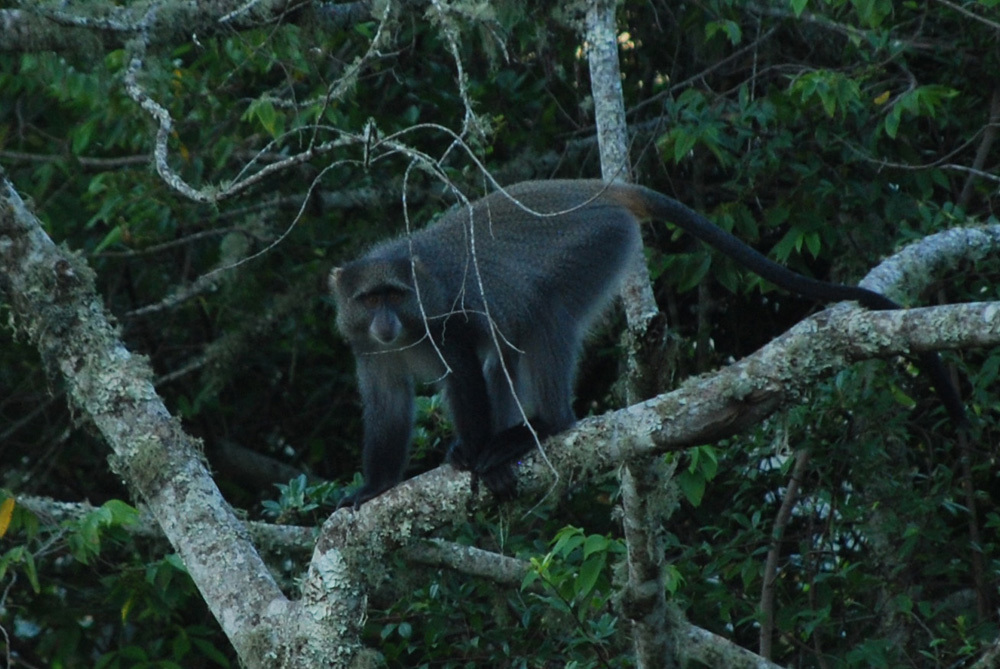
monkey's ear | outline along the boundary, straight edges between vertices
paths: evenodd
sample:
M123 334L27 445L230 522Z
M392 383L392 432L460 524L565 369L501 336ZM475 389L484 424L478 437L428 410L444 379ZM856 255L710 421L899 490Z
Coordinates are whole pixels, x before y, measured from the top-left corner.
M328 278L328 288L331 292L335 292L344 268L338 267L334 267L330 272Z

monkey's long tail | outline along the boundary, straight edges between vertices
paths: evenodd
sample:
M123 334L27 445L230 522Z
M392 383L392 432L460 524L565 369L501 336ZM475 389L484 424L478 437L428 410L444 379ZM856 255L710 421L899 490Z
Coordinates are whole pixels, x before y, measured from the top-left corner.
M776 263L677 200L652 190L640 187L643 197L642 208L650 218L671 222L781 288L815 299L826 302L853 300L872 310L901 309L900 305L880 293L860 287L826 282L804 276ZM917 354L920 365L928 374L953 423L960 428L968 425L965 408L959 393L939 355L935 352L922 352Z

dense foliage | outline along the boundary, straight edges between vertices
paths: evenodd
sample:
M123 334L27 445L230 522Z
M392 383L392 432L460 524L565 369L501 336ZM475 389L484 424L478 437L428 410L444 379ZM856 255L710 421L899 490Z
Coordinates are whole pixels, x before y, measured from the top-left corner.
M359 468L360 423L350 353L334 332L324 276L333 265L405 225L421 225L455 201L440 180L481 193L483 165L501 180L599 175L587 67L569 8L508 0L496 3L406 4L348 27L313 20L307 7L261 27L197 35L147 54L138 83L173 116L169 164L193 188L222 188L307 149L325 148L216 204L194 203L167 185L149 164L157 127L126 91L129 61L126 49L0 52L0 163L57 240L86 257L131 349L149 356L168 405L199 438L228 499L251 517L318 524ZM1000 18L992 0L627 2L619 8L622 79L638 181L690 203L779 261L807 274L853 283L901 244L950 227L994 221L1000 168L992 138L1000 121ZM957 439L926 379L904 360L872 362L842 371L753 433L676 457L679 502L663 531L669 599L693 623L756 650L765 557L795 458L809 457L798 502L783 533L777 582L775 661L792 666L954 666L996 638L1000 515L996 471L999 350L947 353L975 421L969 443ZM235 666L235 656L166 543L134 530L141 521L119 500L135 502L109 467L101 438L69 412L34 350L0 329L0 435L7 492L96 505L89 513L66 520L18 505L0 547L0 620L13 666ZM614 481L602 479L522 514L470 519L463 541L531 560L536 572L520 591L452 573L397 564L400 582L369 615L368 638L394 666L628 666L630 639L616 594L623 548ZM748 354L818 306L782 295L664 226L647 226L648 255L659 303L678 335L677 380ZM617 324L595 336L581 371L579 415L616 406ZM912 303L1000 299L1000 262L954 268ZM421 403L417 468L439 464L448 436L438 397ZM274 565L293 592L300 562L277 554Z

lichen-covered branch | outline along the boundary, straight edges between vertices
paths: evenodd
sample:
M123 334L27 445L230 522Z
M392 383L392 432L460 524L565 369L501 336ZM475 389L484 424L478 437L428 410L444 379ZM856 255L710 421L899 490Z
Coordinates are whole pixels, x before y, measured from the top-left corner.
M783 406L803 399L819 379L855 361L946 348L1000 345L1000 303L975 303L929 308L883 312L873 312L845 307L829 310L807 320L748 358L709 376L689 380L681 388L636 405L581 422L575 429L546 441L544 448L555 473L537 458L530 459L521 467L520 480L525 501L550 490L558 481L569 481L618 468L622 463L721 439L755 424ZM357 513L344 510L333 515L326 524L316 551L347 550L369 565L372 557L395 549L463 517L469 504L493 504L485 491L470 500L469 474L444 466L410 480L368 503Z
M290 2L286 0L202 0L195 2L183 0L142 0L125 6L106 0L89 0L85 3L26 3L22 9L0 9L0 51L36 52L49 50L85 54L101 53L120 48L140 35L151 47L170 46L185 42L194 37L262 25L292 18L308 23L315 21L328 30L346 29L360 22L371 19L371 2Z
M908 245L870 271L860 283L862 287L882 293L906 305L908 296L918 294L932 281L934 276L956 266L962 261L974 263L989 257L995 257L1000 247L1000 225L954 228L928 236Z
M204 463L198 442L185 433L154 391L152 371L144 359L131 354L121 342L95 292L93 272L80 258L56 247L5 176L0 171L0 261L5 271L0 274L0 295L10 308L14 327L39 350L50 375L64 384L67 400L75 413L92 421L112 449L112 466L146 505L179 555L246 667L275 666L274 659L279 657L283 666L317 666L316 657L333 658L332 646L349 655L357 648L323 626L327 619L295 613L298 606L284 597L253 546L244 527L222 497Z
M628 579L624 610L632 624L633 640L638 667L671 667L677 664L676 650L670 643L671 621L668 617L663 578L663 552L659 549L657 528L662 527L676 505L663 503L672 472L663 472L664 466L641 462L634 469L627 466L622 474L622 503L627 547ZM602 174L605 181L631 181L631 166L618 49L615 0L594 0L587 8L584 24L598 143L601 157ZM657 382L664 370L660 354L664 349L665 319L657 308L646 263L638 263L627 276L621 291L628 326L627 337L626 397L630 403L647 397L661 387Z

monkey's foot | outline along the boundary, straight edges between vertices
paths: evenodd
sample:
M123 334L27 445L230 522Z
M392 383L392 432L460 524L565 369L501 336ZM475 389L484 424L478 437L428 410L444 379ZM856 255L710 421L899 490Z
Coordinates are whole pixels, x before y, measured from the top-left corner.
M505 463L482 472L474 471L472 484L474 492L481 481L496 499L502 501L510 501L516 497L517 489L517 477L513 463Z

